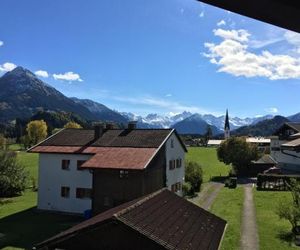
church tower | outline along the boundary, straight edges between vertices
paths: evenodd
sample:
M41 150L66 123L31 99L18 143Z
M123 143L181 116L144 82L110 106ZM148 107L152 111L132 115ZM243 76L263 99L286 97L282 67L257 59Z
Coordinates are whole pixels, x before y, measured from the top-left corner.
M226 111L225 121L224 132L224 138L227 139L230 137L230 126L229 122L228 109Z

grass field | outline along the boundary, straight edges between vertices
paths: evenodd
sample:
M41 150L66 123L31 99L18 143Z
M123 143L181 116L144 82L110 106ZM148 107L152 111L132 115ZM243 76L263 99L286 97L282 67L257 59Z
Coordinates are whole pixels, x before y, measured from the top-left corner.
M258 229L259 233L260 249L267 250L279 249L283 250L294 249L300 249L292 244L292 238L290 233L291 227L288 221L284 220L280 220L278 216L275 212L278 202L283 199L292 199L291 194L288 192L264 191L254 191L254 197L256 210Z
M228 250L239 249L241 233L241 220L243 203L244 195L243 187L239 187L235 189L222 188L211 208L210 211L219 216L227 221L227 226L225 234L222 242L221 249L224 250Z
M199 163L202 167L204 176L203 177L203 181L206 182L210 181L210 177L227 176L228 174L228 170L229 172L230 167L224 164L217 159L216 148L196 147L189 147L188 149L188 153L185 158L189 161L195 161Z
M75 224L82 220L82 218L71 216L43 213L36 211L37 193L27 189L23 195L18 197L6 199L2 199L0 205L0 249L31 249L34 243L38 243ZM38 158L38 154L33 154L22 151L18 153L18 159L25 167L29 171L30 175L37 180ZM20 147L14 145L14 149L18 151Z

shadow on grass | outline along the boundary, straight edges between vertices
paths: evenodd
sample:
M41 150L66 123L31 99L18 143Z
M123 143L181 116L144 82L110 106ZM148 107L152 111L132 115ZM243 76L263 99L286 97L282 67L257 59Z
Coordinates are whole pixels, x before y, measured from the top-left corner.
M33 245L42 241L84 220L80 217L67 215L47 213L45 212L40 212L36 210L36 207L32 207L32 208L16 213L0 219L0 249L6 247L14 247L26 249L31 249Z
M215 182L224 183L225 181L228 177L229 176L212 176L210 179L210 181Z
M288 245L293 245L295 240L294 235L291 231L287 231L289 232L281 230L277 235L277 239L278 237L279 239L288 243L290 244Z

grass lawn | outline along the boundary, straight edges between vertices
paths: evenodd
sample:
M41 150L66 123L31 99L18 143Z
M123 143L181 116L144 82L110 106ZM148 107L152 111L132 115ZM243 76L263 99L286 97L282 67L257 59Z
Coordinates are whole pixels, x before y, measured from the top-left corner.
M293 246L291 235L290 233L291 227L288 221L284 220L280 220L278 216L275 212L276 211L276 207L279 201L286 198L292 199L291 194L288 192L264 191L254 191L254 196L256 211L257 220L259 235L259 239L260 249L267 250L279 249L283 250L288 249L300 249L294 245Z
M53 214L36 211L37 196L37 192L34 192L29 189L22 196L6 199L2 199L2 205L0 202L0 249L31 249L34 243L38 243L75 224L82 220L82 218L71 216ZM33 154L22 151L18 153L18 159L37 181L38 158L38 154Z
M8 149L14 151L19 151L24 150L24 149L21 144L10 144L9 146L8 144Z
M39 157L37 153L28 153L25 151L21 151L17 153L17 157L21 164L29 171L30 177L33 177L36 181L37 184L38 172L38 157Z
M37 192L28 191L27 190L23 196L7 199L8 203L0 206L0 234L5 236L0 237L0 249L31 249L34 243L40 242L65 229L66 229L82 220L82 218L77 217L37 212L35 206L36 206Z
M195 161L199 163L202 167L204 176L203 177L203 182L207 182L210 181L211 177L226 176L228 175L228 171L231 168L218 160L216 152L216 148L198 147L189 147L188 150L188 154L186 155L186 159L191 161Z
M241 230L241 223L242 211L244 195L244 191L243 187L238 187L235 189L223 188L221 189L221 190L213 204L210 210L211 212L227 221L227 226L224 237L222 242L221 249L226 250L239 249L240 244Z

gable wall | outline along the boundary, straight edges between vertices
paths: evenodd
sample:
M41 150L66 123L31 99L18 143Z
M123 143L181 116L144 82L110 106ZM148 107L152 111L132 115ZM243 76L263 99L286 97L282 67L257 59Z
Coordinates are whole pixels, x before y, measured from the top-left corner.
M76 188L92 188L92 175L89 170L77 171L77 160L87 160L92 156L88 155L62 154L48 154L40 153L39 159L38 204L38 209L58 211L73 213L82 213L86 210L91 208L91 199L80 199L76 198ZM70 197L68 198L61 197L61 186L66 186L70 187ZM61 163L63 159L70 160L70 170L63 170L61 167Z

